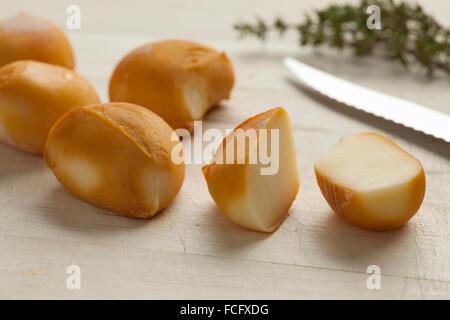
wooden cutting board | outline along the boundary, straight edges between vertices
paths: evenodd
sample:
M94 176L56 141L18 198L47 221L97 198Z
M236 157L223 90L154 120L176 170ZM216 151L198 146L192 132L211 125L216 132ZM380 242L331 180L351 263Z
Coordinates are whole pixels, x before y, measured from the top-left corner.
M233 224L221 214L209 194L199 165L188 165L182 190L170 206L153 218L145 221L127 218L77 200L63 190L41 158L0 145L0 298L269 298L273 299L322 298L428 298L449 299L450 267L450 144L395 124L332 102L297 85L291 81L281 62L284 56L293 56L320 69L380 91L399 96L450 114L450 91L448 77L442 76L430 80L378 58L356 60L345 53L324 50L316 51L297 49L294 34L283 41L274 40L264 47L253 41L237 41L230 25L240 17L252 17L256 14L272 17L276 12L294 20L302 9L322 6L328 1L278 1L275 13L272 1L212 1L150 1L134 2L131 8L127 1L115 2L114 7L107 1L78 1L82 11L82 30L66 30L76 51L77 70L94 84L103 100L107 102L107 88L109 77L115 65L124 54L141 44L169 37L196 40L228 52L235 66L237 82L231 99L208 113L203 128L231 129L250 116L276 106L283 106L292 118L301 182L300 192L290 211L290 215L274 234L263 234L245 230ZM385 135L421 160L427 176L427 192L421 210L404 228L388 232L369 232L346 224L332 212L323 198L315 181L312 164L343 137L363 131L374 131ZM21 10L49 18L64 28L67 4L41 0L0 3L0 20ZM426 7L446 25L450 23L450 4L427 0ZM66 285L69 265L78 265L81 271L81 290L69 290ZM379 265L381 273L381 289L369 290L366 284L370 275L366 271L370 265Z

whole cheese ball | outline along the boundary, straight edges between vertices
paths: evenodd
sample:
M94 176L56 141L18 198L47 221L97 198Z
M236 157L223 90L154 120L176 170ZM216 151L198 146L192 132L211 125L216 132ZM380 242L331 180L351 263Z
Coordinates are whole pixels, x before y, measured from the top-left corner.
M70 69L50 64L33 61L16 61L0 68L0 141L22 150L38 154L42 154L49 130L59 117L71 108L100 102L98 95L88 80Z
M234 72L230 61L225 53L221 53L211 48L191 42L176 40L167 40L145 45L133 51L124 57L115 69L110 81L109 91L110 101L121 101L133 103L143 106L158 114L174 128L185 128L192 130L194 120L200 120L209 109L221 100L228 98L234 83Z
M0 22L0 67L14 61L21 60L34 60L63 66L72 69L74 68L74 57L71 46L67 38L61 29L47 20L22 13Z
M143 107L125 103L109 103L103 104L74 108L60 118L50 132L45 151L45 160L61 184L74 196L101 207L119 212L127 216L147 219L169 204L182 186L185 166L183 161L173 161L171 156L173 148L178 148L182 151L180 142L168 124L161 118Z

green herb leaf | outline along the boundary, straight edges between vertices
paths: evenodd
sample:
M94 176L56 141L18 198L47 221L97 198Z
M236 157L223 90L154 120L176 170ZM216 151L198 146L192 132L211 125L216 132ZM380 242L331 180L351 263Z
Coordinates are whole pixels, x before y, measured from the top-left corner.
M297 32L299 37L299 45L304 46L308 45L317 46L327 45L338 49L351 48L356 56L362 56L372 54L375 50L380 49L384 51L387 58L398 62L407 67L413 62L422 66L430 76L437 70L441 70L450 74L450 29L442 27L433 17L425 13L419 4L412 4L390 0L361 0L359 4L332 5L324 9L316 10L312 16L305 13L302 23L296 24L291 24L278 17L272 24L266 22L261 18L256 18L256 22L252 23L242 22L234 25L234 29L243 37L252 36L264 41L271 31L276 31L280 37L290 30ZM372 30L367 27L366 22L369 16L366 12L367 7L372 4L380 7L381 17L381 30Z

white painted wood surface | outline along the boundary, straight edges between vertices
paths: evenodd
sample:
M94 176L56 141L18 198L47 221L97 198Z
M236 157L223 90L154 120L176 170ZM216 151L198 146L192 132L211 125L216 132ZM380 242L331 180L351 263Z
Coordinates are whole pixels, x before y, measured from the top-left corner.
M301 50L296 47L294 34L281 41L275 39L264 47L253 40L238 41L230 25L241 18L283 16L295 20L303 10L324 6L328 1L201 1L26 1L0 2L0 19L13 15L19 10L49 18L65 28L66 9L69 4L78 4L82 11L82 29L67 31L76 52L77 70L94 84L103 100L107 102L107 87L110 74L120 58L138 45L168 37L190 39L208 44L228 53L235 66L237 82L231 99L209 113L203 127L232 128L250 116L276 106L283 106L292 117L301 178L301 189L288 217L277 232L270 235L247 231L231 223L220 212L209 195L199 165L188 165L184 186L175 200L166 210L146 221L127 218L72 198L57 182L41 157L31 156L0 144L0 298L187 298L272 298L276 299L319 298L378 298L449 299L450 267L450 144L364 113L341 106L295 85L281 65L282 57L289 55L341 77L384 92L400 96L450 114L450 83L446 75L430 80L376 57L357 60L346 54L327 50ZM389 137L421 160L427 176L427 193L420 211L405 227L395 231L378 233L362 230L346 224L332 213L318 189L313 172L313 162L343 137L362 131L376 131ZM450 25L450 2L434 0L421 2L445 25ZM71 263L81 267L81 290L68 290L66 286L66 269ZM379 264L382 274L380 291L366 289L367 266Z

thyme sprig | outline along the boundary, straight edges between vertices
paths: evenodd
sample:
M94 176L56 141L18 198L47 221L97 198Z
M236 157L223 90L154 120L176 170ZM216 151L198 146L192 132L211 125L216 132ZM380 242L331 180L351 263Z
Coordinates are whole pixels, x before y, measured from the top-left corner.
M234 29L238 31L241 37L253 36L262 40L266 40L269 33L276 32L280 37L292 29L298 33L300 46L310 45L315 46L327 45L338 49L351 48L356 57L369 55L380 49L389 59L397 61L406 66L412 63L417 63L424 67L429 75L433 74L438 69L450 74L450 29L444 27L431 16L423 11L422 7L418 4L413 4L391 0L361 0L359 4L331 5L325 9L317 10L312 14L305 14L302 23L288 23L280 17L269 23L258 17L254 23L240 22L235 24ZM380 7L381 29L369 29L366 23L369 16L366 10L369 5L376 5Z

